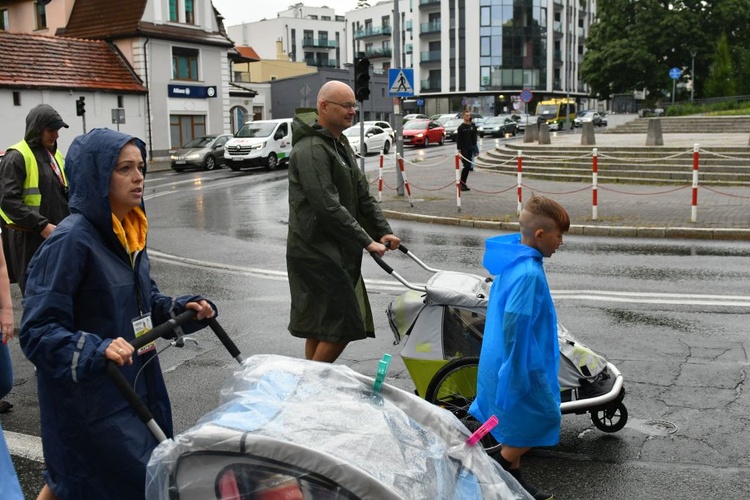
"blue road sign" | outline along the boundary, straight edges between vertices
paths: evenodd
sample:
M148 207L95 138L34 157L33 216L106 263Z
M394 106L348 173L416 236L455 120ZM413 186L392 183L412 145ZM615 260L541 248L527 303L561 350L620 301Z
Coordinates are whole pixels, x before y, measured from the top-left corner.
M520 95L520 99L525 103L527 103L531 101L533 97L532 91L528 90L523 90Z
M414 82L413 69L397 68L389 68L389 96L409 97L414 95Z
M675 79L675 80L680 78L682 73L682 72L679 68L675 67L674 67L670 69L669 74L670 78Z

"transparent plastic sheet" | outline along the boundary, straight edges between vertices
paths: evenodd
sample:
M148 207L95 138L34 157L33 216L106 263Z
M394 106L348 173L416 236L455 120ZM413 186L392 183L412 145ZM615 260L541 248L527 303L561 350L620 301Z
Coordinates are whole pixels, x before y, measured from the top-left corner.
M478 446L470 447L465 442L470 432L450 412L440 409L409 393L385 384L377 394L372 391L374 380L341 365L332 365L273 355L259 355L248 359L222 389L220 407L206 415L194 427L157 447L152 455L147 474L147 499L242 499L246 498L331 499L525 499L529 498L516 481Z

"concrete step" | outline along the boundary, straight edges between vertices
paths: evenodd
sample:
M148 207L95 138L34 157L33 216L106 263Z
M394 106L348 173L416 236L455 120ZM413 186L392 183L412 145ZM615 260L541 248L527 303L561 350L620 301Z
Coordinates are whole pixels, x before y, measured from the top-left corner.
M650 118L639 118L616 127L612 127L605 133L647 133L649 120L660 120L662 133L746 133L750 134L750 116L744 115L740 116L694 116Z
M602 148L598 152L598 178L603 182L662 184L680 184L692 182L693 170L693 153L682 148ZM563 149L549 149L543 146L522 146L509 144L482 153L476 160L480 167L504 173L515 175L517 171L518 149L522 150L522 163L524 176L541 179L578 181L591 178L593 163L592 147L570 147ZM723 147L699 152L698 178L700 183L722 185L750 185L750 148Z

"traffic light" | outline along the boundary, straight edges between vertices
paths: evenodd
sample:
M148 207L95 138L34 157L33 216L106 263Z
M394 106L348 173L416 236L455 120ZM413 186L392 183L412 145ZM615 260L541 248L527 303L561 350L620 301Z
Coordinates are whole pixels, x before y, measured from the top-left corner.
M81 96L80 98L76 100L76 114L77 116L81 116L85 115L85 97Z
M364 57L355 59L355 95L357 100L361 102L369 99L370 91L370 62L368 58Z

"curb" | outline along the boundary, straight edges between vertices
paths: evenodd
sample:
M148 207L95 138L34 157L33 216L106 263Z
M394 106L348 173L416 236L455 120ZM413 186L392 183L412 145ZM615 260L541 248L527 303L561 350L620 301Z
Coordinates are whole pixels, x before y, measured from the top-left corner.
M750 229L720 228L661 227L632 226L603 226L581 225L571 224L568 234L591 236L599 236L629 238L656 238L679 239L722 240L736 240L741 241L750 240ZM440 216L433 216L400 212L389 210L382 210L388 218L426 223L466 227L482 229L491 229L515 232L519 231L519 224L515 222L504 222Z

